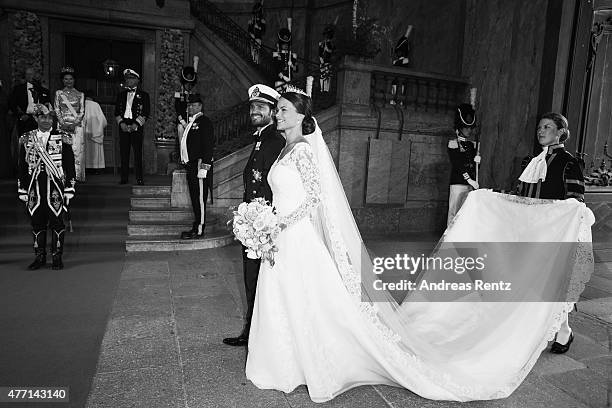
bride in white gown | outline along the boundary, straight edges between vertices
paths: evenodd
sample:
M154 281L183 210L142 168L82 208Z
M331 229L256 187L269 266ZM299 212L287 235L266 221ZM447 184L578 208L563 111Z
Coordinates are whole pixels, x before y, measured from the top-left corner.
M351 388L366 384L385 384L406 388L428 399L464 401L507 397L519 386L577 299L592 271L592 253L583 247L576 258L568 257L575 263L573 276L561 276L553 270L525 277L537 287L546 287L553 292L564 292L559 302L464 302L441 303L406 301L399 306L387 293L383 303L371 289L373 274L361 273L372 269L332 160L318 127L312 118L310 98L298 91L283 94L278 103L278 129L284 133L287 145L269 172L268 179L273 192L273 204L286 227L278 237L275 264L262 263L249 339L246 376L259 388L290 392L304 383L313 401L324 402ZM441 241L465 242L502 241L590 242L591 212L576 200L556 201L513 197L480 190L472 193ZM530 221L524 225L520 222L521 216Z

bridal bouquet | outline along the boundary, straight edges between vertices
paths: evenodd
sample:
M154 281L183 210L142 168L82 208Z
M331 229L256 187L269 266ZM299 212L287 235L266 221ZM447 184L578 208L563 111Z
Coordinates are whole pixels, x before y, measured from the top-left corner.
M235 237L246 247L247 257L251 259L259 259L270 262L270 265L274 266L274 255L278 250L274 242L281 230L274 208L264 198L255 198L250 203L242 202L233 213L232 227Z

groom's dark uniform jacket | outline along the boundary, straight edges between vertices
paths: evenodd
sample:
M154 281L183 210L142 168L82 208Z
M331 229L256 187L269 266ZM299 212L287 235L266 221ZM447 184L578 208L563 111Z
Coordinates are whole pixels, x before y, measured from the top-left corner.
M278 157L285 144L285 139L278 133L274 121L254 134L256 141L243 173L244 190L243 200L248 203L255 198L260 197L272 202L272 192L267 180L268 172ZM247 310L247 325L244 330L249 330L253 311L255 295L260 264L261 260L247 258L243 248L244 277L248 309Z
M267 180L268 173L272 165L276 160L285 144L285 139L277 132L275 124L271 123L258 132L253 133L256 140L243 173L244 190L243 201L248 202L258 197L262 197L271 202L272 200L272 192Z

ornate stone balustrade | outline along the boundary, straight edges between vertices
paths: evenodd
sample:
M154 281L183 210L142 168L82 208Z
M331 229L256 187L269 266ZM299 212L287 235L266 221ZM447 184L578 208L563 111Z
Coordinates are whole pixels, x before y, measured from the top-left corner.
M463 101L467 90L467 81L458 78L414 71L405 68L372 66L371 91L371 102L376 106L381 107L395 105L406 109L410 107L415 110L433 111L445 111L454 109L459 101Z

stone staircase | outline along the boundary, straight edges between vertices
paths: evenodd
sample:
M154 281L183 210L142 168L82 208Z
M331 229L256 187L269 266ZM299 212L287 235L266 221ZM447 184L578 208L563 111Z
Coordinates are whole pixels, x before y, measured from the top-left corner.
M130 202L129 221L127 228L128 235L125 246L127 252L192 250L213 248L225 246L234 242L233 234L226 228L226 220L228 216L228 206L218 206L215 199L215 206L207 205L207 216L205 234L205 238L196 240L180 240L181 231L189 230L193 221L193 214L190 207L172 207L172 185L160 185L158 186L133 186Z

